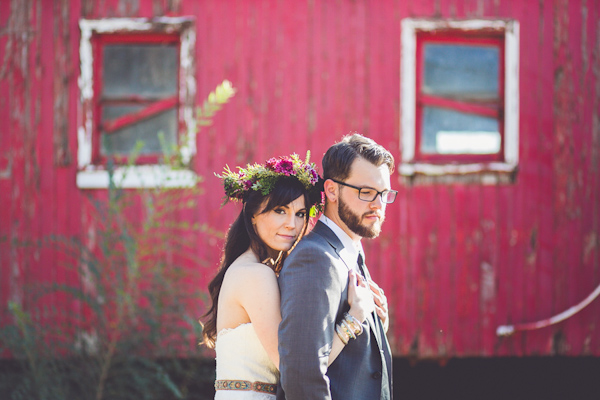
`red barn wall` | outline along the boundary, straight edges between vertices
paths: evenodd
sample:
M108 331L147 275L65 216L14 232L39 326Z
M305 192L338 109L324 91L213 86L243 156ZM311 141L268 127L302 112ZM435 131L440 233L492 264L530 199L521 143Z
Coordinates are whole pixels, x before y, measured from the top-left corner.
M198 210L183 216L225 231L237 210L234 205L220 209L222 189L213 174L224 166L264 160L271 156L310 151L317 162L329 145L351 130L368 135L400 157L400 21L404 18L506 18L520 21L520 164L513 183L483 184L476 179L410 182L395 174L392 185L400 191L397 202L389 207L383 235L365 246L372 275L387 292L391 311L390 339L395 355L422 358L525 355L600 355L600 299L562 323L501 339L494 334L498 325L545 319L578 303L600 284L600 4L594 0L515 1L507 0L351 1L322 2L308 1L123 1L11 0L0 4L0 302L15 301L30 306L23 288L37 280L59 282L78 279L60 272L61 255L40 246L30 251L14 243L61 235L89 240L96 228L89 216L91 199L104 197L105 191L76 188L77 126L81 119L78 93L80 18L188 16L196 17L197 95L198 103L225 78L239 91L217 116L213 125L199 132L193 169L206 179ZM216 269L221 240L204 235L198 235L198 254L204 261L201 285L205 285ZM57 307L75 307L62 297L50 299ZM200 300L194 313L200 314L204 306Z

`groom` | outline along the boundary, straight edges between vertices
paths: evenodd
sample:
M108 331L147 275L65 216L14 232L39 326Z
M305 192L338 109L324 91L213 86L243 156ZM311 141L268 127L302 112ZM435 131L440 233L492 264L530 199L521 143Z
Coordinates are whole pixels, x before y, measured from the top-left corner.
M388 320L387 301L381 289L371 281L369 273L365 265L361 239L378 237L385 217L386 205L395 201L396 192L391 190L390 176L394 168L394 159L390 152L372 140L354 133L329 148L322 160L326 200L325 211L311 232L297 246L286 260L279 277L282 321L279 327L279 348L281 377L277 400L344 399L368 400L379 399L392 399L392 358L386 335ZM353 268L370 281L377 309L363 324L363 333L350 341L328 369L328 359L335 333L335 326L349 308L347 301L348 272Z

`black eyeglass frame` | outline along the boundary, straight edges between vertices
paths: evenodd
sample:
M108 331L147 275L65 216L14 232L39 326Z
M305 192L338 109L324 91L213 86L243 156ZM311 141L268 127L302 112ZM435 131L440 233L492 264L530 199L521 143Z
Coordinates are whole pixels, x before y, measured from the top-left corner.
M381 196L382 202L388 204L392 204L395 200L398 192L394 190L388 190L378 191L374 188L360 187L345 183L332 178L328 178L334 182L339 184L345 186L358 190L358 196L360 200L368 202L374 202L377 196ZM361 197L362 190L371 190L376 192L376 195L370 200L365 199ZM384 201L384 193L387 193L386 196L387 199L391 193L393 196L392 201Z

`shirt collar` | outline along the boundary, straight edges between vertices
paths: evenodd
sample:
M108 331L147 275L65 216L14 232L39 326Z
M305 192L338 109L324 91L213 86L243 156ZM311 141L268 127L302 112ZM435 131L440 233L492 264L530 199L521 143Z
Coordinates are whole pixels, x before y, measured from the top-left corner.
M322 214L319 219L322 222L333 231L336 236L340 239L344 248L340 250L339 255L349 268L356 269L359 252L364 254L361 242L354 242L347 233L332 220Z

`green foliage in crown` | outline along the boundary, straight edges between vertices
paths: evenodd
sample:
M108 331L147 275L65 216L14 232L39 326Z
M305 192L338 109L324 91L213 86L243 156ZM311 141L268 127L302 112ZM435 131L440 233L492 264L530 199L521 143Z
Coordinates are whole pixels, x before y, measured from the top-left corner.
M278 180L284 176L292 176L297 178L309 192L317 190L317 185L320 179L316 169L316 165L310 162L310 152L308 150L305 161L301 160L297 154L270 159L263 164L249 164L244 168L239 166L237 171L232 171L227 165L221 175L216 174L216 176L222 179L226 196L224 204L230 200L237 201L242 201L250 191L258 191L265 196L270 194ZM321 202L317 200L316 209L311 209L311 215L314 216L317 210L321 212L322 206Z

